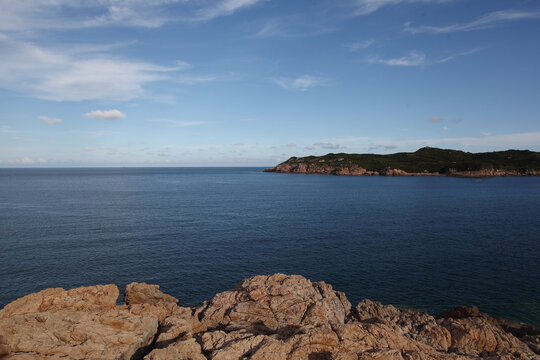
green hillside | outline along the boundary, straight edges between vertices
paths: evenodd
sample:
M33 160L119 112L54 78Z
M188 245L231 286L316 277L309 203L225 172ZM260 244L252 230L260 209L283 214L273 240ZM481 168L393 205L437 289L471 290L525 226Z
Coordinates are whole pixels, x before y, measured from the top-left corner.
M410 173L431 172L447 173L450 168L459 171L474 171L486 169L515 170L540 170L540 153L526 150L512 150L482 153L470 153L456 150L425 147L413 153L398 153L385 155L365 154L330 153L323 156L311 156L300 158L293 157L285 162L291 164L300 163L309 164L313 166L331 166L342 167L357 166L370 171L377 171L387 168L400 169Z

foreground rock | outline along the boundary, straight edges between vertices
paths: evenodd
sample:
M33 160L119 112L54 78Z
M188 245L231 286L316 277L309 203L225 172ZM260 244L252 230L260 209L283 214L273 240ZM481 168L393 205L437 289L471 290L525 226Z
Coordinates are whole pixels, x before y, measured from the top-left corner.
M125 291L125 305L115 305L119 290L113 285L88 287L70 290L50 289L18 299L0 311L0 357L7 359L140 359L150 360L171 359L446 359L540 359L540 333L534 327L491 318L474 308L459 307L435 318L427 314L366 300L352 307L345 295L323 282L314 283L302 277L276 274L271 276L256 276L242 281L235 289L218 294L210 301L196 307L181 307L175 298L161 292L158 286L141 283L128 284Z
M68 291L59 288L46 290L23 297L9 304L0 311L0 354L7 355L6 359L58 359L62 358L77 359L131 359L135 354L143 352L145 347L150 345L159 325L156 316L149 314L133 315L126 306L115 306L119 291L115 285L98 286L73 289Z

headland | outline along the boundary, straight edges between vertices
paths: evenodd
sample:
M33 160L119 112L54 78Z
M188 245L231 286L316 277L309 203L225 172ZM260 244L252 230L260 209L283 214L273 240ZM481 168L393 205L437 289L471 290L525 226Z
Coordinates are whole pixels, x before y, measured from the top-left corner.
M452 176L475 177L514 176L540 176L540 153L526 150L514 150L480 153L472 153L448 149L425 147L411 153L405 152L385 155L371 154L362 154L332 153L322 156L292 157L286 161L263 171L279 173L316 174L358 176Z

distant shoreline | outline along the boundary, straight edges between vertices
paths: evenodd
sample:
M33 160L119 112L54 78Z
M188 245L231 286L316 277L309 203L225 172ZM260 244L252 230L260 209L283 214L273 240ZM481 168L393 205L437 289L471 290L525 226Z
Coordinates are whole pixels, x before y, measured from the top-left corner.
M540 176L540 153L526 150L511 150L487 153L468 153L460 151L425 147L413 153L399 153L386 155L366 154L335 154L331 153L323 156L293 157L282 163L272 168L265 169L264 172L350 176L440 176L463 177L503 177Z

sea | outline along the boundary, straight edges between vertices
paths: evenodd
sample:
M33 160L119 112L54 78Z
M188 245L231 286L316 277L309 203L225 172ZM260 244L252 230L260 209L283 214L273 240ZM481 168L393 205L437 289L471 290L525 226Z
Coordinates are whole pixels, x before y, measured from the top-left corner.
M325 281L346 294L353 306L364 298L436 314L457 305L476 305L487 314L540 326L540 177L470 178L438 177L349 177L264 173L262 168L63 168L59 169L0 169L0 307L24 295L52 287L71 288L90 285L114 283L121 288L133 281L159 284L163 291L176 297L182 305L194 305L210 299L217 293L231 289L244 278L260 274L300 274L314 281Z

